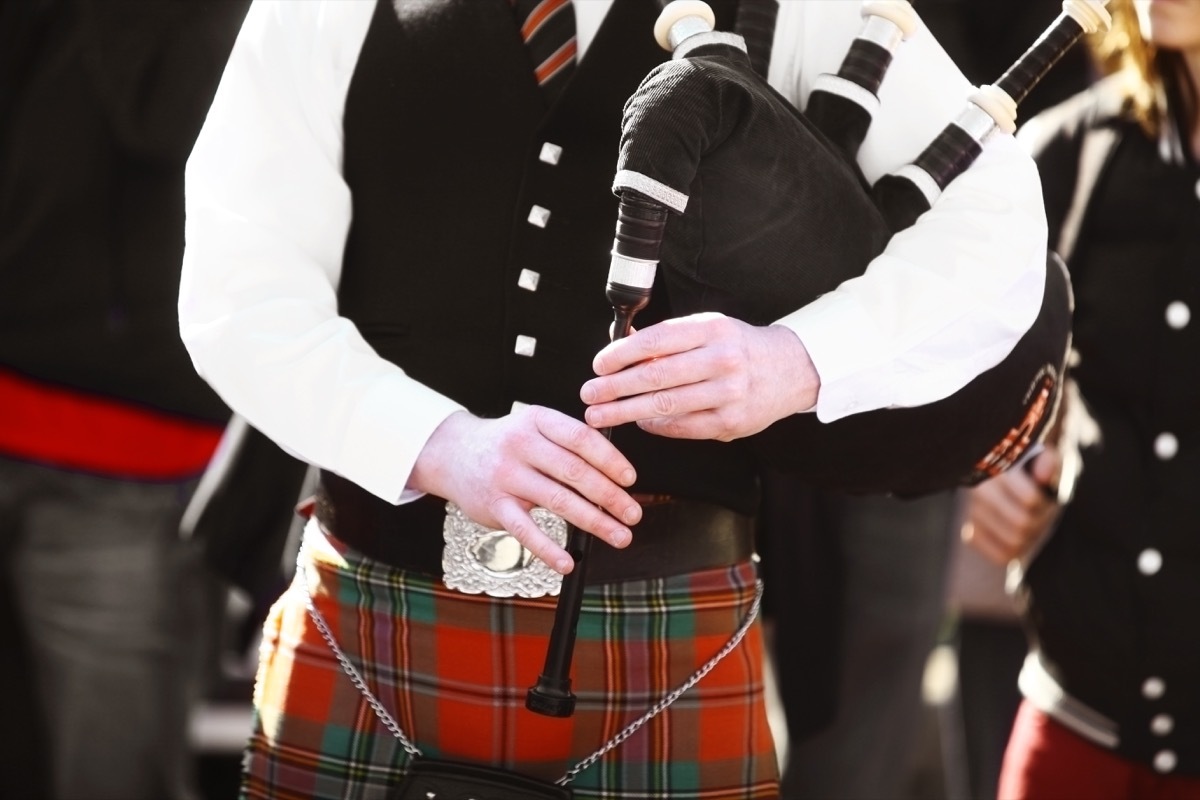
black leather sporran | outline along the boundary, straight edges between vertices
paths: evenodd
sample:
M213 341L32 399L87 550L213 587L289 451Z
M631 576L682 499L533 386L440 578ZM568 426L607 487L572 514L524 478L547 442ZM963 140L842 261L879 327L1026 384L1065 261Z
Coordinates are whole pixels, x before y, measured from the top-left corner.
M479 765L422 758L413 761L406 777L389 796L389 800L571 800L573 793L569 787L544 782L527 776Z

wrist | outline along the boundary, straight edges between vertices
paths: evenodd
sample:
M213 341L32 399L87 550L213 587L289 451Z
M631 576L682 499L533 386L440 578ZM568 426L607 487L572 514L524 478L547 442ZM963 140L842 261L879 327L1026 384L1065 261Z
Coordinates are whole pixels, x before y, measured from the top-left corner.
M785 325L775 324L768 327L773 337L772 343L779 355L775 362L779 365L779 379L784 383L784 387L788 414L812 411L817 404L821 382L819 375L807 349L796 332Z
M473 414L461 409L450 414L432 432L418 455L406 485L408 490L445 497L456 461L456 454L461 452L458 444L476 420Z

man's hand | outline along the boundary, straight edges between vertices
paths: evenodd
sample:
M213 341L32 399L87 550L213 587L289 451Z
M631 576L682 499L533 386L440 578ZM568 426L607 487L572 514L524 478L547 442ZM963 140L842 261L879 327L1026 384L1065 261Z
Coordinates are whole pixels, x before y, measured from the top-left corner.
M961 537L991 561L1003 565L1026 554L1046 536L1060 509L1049 488L1057 485L1062 467L1062 455L1053 445L1047 445L1032 461L1029 469L1015 468L988 480L969 491L965 522Z
M634 422L649 433L676 438L728 441L757 433L783 417L811 408L815 403L820 380L803 344L791 330L781 326L757 327L717 313L702 313L656 324L608 345L594 358L593 367L598 377L583 384L580 398L590 406L584 417L596 429Z
M533 406L499 419L481 419L463 411L451 415L436 429L421 452L409 480L409 488L442 497L457 503L469 518L486 526L506 530L539 558L562 574L574 568L571 556L538 529L529 512L535 506L544 507L616 547L624 547L632 539L629 527L641 519L641 508L624 489L635 482L635 470L628 460L599 432L570 417L547 408Z

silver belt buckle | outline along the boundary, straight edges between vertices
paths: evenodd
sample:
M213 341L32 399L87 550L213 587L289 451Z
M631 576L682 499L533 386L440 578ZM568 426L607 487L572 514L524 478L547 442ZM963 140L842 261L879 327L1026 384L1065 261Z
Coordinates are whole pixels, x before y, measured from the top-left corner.
M490 529L468 518L455 503L447 502L443 532L445 543L442 556L443 580L448 588L471 594L485 594L495 597L511 597L534 598L559 595L562 577L520 544L515 537L503 530ZM564 519L546 509L535 507L531 511L532 518L541 530L561 546L566 545L567 525Z

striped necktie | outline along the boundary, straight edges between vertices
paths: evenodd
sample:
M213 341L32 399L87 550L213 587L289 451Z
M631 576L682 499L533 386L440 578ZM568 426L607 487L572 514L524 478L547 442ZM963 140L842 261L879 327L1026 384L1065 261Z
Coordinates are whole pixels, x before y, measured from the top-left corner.
M532 59L535 76L548 104L553 103L569 79L577 60L576 28L574 10L570 0L512 0L520 32Z

